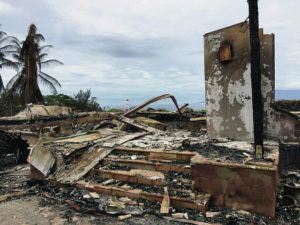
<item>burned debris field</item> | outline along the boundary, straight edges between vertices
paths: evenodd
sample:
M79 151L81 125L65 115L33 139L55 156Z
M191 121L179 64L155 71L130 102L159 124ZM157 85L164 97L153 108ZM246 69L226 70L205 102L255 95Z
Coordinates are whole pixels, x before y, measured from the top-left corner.
M82 114L80 118L76 115L68 116L56 115L65 111L58 107L53 112L45 106L33 105L27 114L29 122L20 123L18 116L9 118L9 124L6 123L7 118L3 118L1 124L6 130L11 127L15 130L35 124L31 131L3 131L12 140L6 144L13 143L15 139L23 139L31 148L27 164L16 165L14 153L7 154L1 164L1 202L4 212L7 203L23 204L43 210L46 206L48 212L42 214L43 219L55 218L62 224L83 224L113 224L117 223L148 224L180 223L195 224L238 224L253 223L280 224L300 222L297 197L297 187L300 177L296 164L288 163L292 158L291 154L297 154L299 145L280 143L269 140L265 141L264 159L256 158L253 150L253 145L246 141L235 141L228 138L210 138L205 129L206 124L202 122L194 124L189 131L187 124L198 118L183 110L172 120L174 113L170 113L169 118L151 119L147 118L147 111L141 111L146 117L139 117L139 123L135 118L139 112L134 110L126 120L120 114L100 112ZM256 187L254 182L258 183L259 187L269 192L269 200L264 202L252 197L252 188ZM279 162L279 151L284 151L288 158L281 162L283 169L277 177ZM50 114L48 120L41 120L37 112L44 107ZM244 187L245 193L238 192L240 185L254 185L250 190ZM48 128L52 122L64 124L54 130ZM234 207L222 201L222 197L234 202ZM35 131L42 128L44 130L42 134ZM77 129L83 124L84 129ZM19 135L8 135L12 132ZM254 204L258 208L251 208ZM152 118L155 112L151 111ZM257 205L265 205L265 208Z
M140 102L131 106L128 99L125 100L125 109L102 107L91 94L91 89L81 90L73 96L57 93L57 89L62 86L58 80L44 71L45 65L62 64L58 59L47 59L49 53L44 50L53 47L47 43L35 24L30 25L24 41L0 31L0 73L3 68L15 69L17 73L5 84L0 76L0 225L19 224L84 225L101 224L190 224L194 225L241 224L300 224L300 100L275 100L275 34L266 32L259 25L258 0L249 0L245 2L249 16L241 22L203 34L203 50L196 50L203 56L205 109L197 110L172 94L163 94L147 99L138 89L140 77L136 79L136 88L128 88ZM107 36L100 39L107 45L103 50L113 52L114 57L125 59L127 53L138 64L146 64L143 60L135 60L145 57L154 57L155 47L143 56L134 53L135 48L129 45L128 49L123 49L127 42L118 43L118 35L113 38L118 48L111 47ZM123 94L127 89L123 82L127 75L116 72L110 80L118 79L118 90L111 90L110 98L115 99L117 91ZM75 70L81 87L89 78L84 78L80 67L67 65L67 70ZM44 89L40 87L41 83L50 89L53 95L43 95ZM168 102L172 104L171 109L156 106ZM152 75L144 73L145 87ZM123 71L139 71L133 66ZM110 85L111 81L104 80L103 84ZM86 34L88 40L95 36ZM104 71L110 69L104 64ZM192 73L184 73L187 78ZM172 87L172 82L168 81L168 86Z

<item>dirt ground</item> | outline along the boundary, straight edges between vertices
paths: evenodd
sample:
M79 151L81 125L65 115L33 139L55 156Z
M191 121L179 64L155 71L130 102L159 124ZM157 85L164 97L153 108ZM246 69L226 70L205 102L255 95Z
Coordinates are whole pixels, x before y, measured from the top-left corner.
M67 220L65 219L52 209L48 207L39 207L39 198L35 196L30 197L22 198L4 202L0 204L0 212L1 224L10 225L8 224L23 225L43 224L54 225L59 225L64 224ZM87 221L83 221L85 222L81 224L91 224Z
M61 212L57 210L52 207L40 207L40 197L36 196L31 196L29 197L24 197L0 203L0 211L1 225L64 225L68 224L81 225L108 224L120 224L118 225L127 224L151 224L151 216L144 218L138 218L130 219L127 221L118 221L115 217L103 215L99 216L84 215L80 213L75 213L69 218L65 217L65 212ZM164 224L164 220L160 222L155 219L152 224Z
M41 206L40 202L41 200L41 196L35 193L34 189L31 188L27 183L29 172L29 168L28 164L23 166L14 166L5 168L2 172L8 172L5 174L0 175L1 179L0 190L2 196L8 195L12 193L27 193L23 195L9 198L5 200L0 198L0 224L3 225L46 225L79 224L85 224L87 225L92 224L93 218L89 217L76 216L72 217L73 221L69 222L62 214L62 213L54 209L53 207Z
M146 217L137 219L138 218L129 219L125 222L119 221L115 217L103 215L99 216L84 215L80 213L74 213L71 217L67 218L63 213L58 211L52 207L41 207L40 204L41 198L37 196L32 196L28 197L24 197L0 203L0 211L1 225L15 225L19 224L26 225L35 225L40 224L51 225L80 224L84 225L99 224L120 224L118 225L127 224L150 224L151 216ZM158 219L154 219L152 224L165 224L163 220L159 222Z

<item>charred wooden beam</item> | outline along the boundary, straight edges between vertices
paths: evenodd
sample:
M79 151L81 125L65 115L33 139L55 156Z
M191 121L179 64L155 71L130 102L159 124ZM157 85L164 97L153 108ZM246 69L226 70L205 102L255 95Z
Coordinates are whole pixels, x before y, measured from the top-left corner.
M112 119L112 115L110 113L100 112L101 113L97 113L89 115L84 115L72 118L60 117L54 118L56 119L50 118L26 120L4 120L0 117L0 129L5 130L24 130L22 129L38 130L47 127L61 126L62 127L68 126L76 124L80 125L81 124L90 123L95 124L100 122L101 121L105 120Z
M159 174L159 172L150 171L144 171L150 174L145 174L144 174L142 170L132 170L128 171L118 170L95 169L94 168L91 172L95 175L99 176L105 179L113 179L121 181L125 181L129 183L143 184L147 185L156 186L161 186L166 184L163 174ZM153 175L151 175L152 172Z
M191 168L190 166L174 164L161 163L157 162L150 162L145 160L141 160L121 159L111 159L107 158L103 160L104 165L113 164L111 165L127 166L130 168L147 169L156 171L160 171L164 172L169 171L180 172L187 173L191 173Z
M78 188L87 190L102 194L111 195L122 197L126 197L138 199L139 198L147 200L152 201L162 202L163 198L163 195L159 194L146 192L139 189L126 189L119 187L99 185L100 184L93 184L83 181L78 181L75 186ZM203 195L197 195L194 199L190 199L182 198L175 196L170 196L170 201L172 206L198 210L199 211L206 212L210 199L210 194L205 194Z
M146 131L152 133L157 133L161 131L157 129L150 126L149 126L135 122L134 120L123 116L119 116L121 117L117 117L117 120L126 124L133 127L143 131Z
M259 31L258 8L258 0L248 0L249 10L249 18L250 40L250 50L251 72L252 95L253 111L254 138L254 145L255 149L256 157L263 158L263 115L263 109L261 87L261 71L260 48Z
M56 175L57 180L62 183L73 183L78 180L85 175L101 161L111 153L114 149L116 147L129 141L146 135L145 131L144 132L136 133L124 135L117 138L112 138L113 140L109 142L105 142L98 145L100 146L94 146L87 151L82 154L76 163L72 164L68 169L57 174Z
M150 160L156 159L160 160L189 160L198 153L193 152L183 151L164 150L156 149L149 149L137 148L117 147L114 151L114 152L130 154L141 154L146 155L148 156Z
M200 225L220 225L222 224L214 223L208 223L197 221L185 219L181 219L170 217L164 216L166 217L162 217L168 222L168 225L171 221L173 222L177 222L181 224L185 224Z

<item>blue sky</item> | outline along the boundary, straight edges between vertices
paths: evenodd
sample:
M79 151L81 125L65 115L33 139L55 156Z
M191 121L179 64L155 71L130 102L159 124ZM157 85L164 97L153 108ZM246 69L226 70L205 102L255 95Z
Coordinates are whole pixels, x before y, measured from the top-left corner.
M179 104L190 103L197 108L203 107L204 92L203 34L245 20L248 14L248 6L246 0L148 0L9 0L0 0L0 19L1 29L12 35L16 36L22 40L25 36L30 23L36 23L39 32L45 36L47 43L56 46L50 50L50 56L62 61L65 65L44 69L58 79L62 85L58 92L72 95L82 89L90 88L102 106L124 106L124 100L128 98L132 106L148 98L165 93L171 93L177 97ZM259 0L260 26L264 28L264 33L275 33L276 50L276 88L282 90L294 90L300 94L300 43L299 26L300 16L299 12L300 1L288 0ZM14 71L2 71L2 76L5 83L12 77ZM43 93L49 93L43 87Z

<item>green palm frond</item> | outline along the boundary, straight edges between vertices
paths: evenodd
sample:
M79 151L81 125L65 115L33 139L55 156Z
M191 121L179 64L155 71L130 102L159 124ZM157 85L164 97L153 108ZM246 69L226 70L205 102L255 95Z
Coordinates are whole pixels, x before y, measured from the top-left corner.
M61 85L58 80L48 74L44 73L45 72L41 72L40 71L39 76L41 76L53 83L53 85L61 87Z
M19 65L21 65L17 63L7 59L2 59L2 62L0 64L2 68L11 68L17 70L19 69Z
M43 35L41 34L35 34L34 38L37 42L38 43L42 41L45 41L45 39Z
M19 72L10 79L6 86L7 91L8 90L12 89L13 85L15 84L17 79L21 76L22 76L22 72L23 71Z
M18 39L14 39L10 41L11 43L12 44L16 46L19 51L20 51L21 47L22 48L21 44L22 44Z
M38 77L40 82L44 85L48 87L53 93L54 94L58 93L57 92L57 90L53 83L47 79L42 76L40 76Z
M39 47L38 52L39 50L39 53L43 51L44 49L49 48L53 48L53 45L46 45Z
M63 63L58 60L54 59L49 59L51 60L46 60L41 62L41 65L44 66L49 66L57 64L59 65L63 65Z
M48 53L42 53L38 55L37 56L38 60L43 61L45 57L46 58L48 55Z
M6 32L2 31L0 31L0 37L7 35L6 34Z
M0 42L0 44L2 44L6 42L9 42L16 39L15 37L9 36L4 36L6 37L2 36Z

